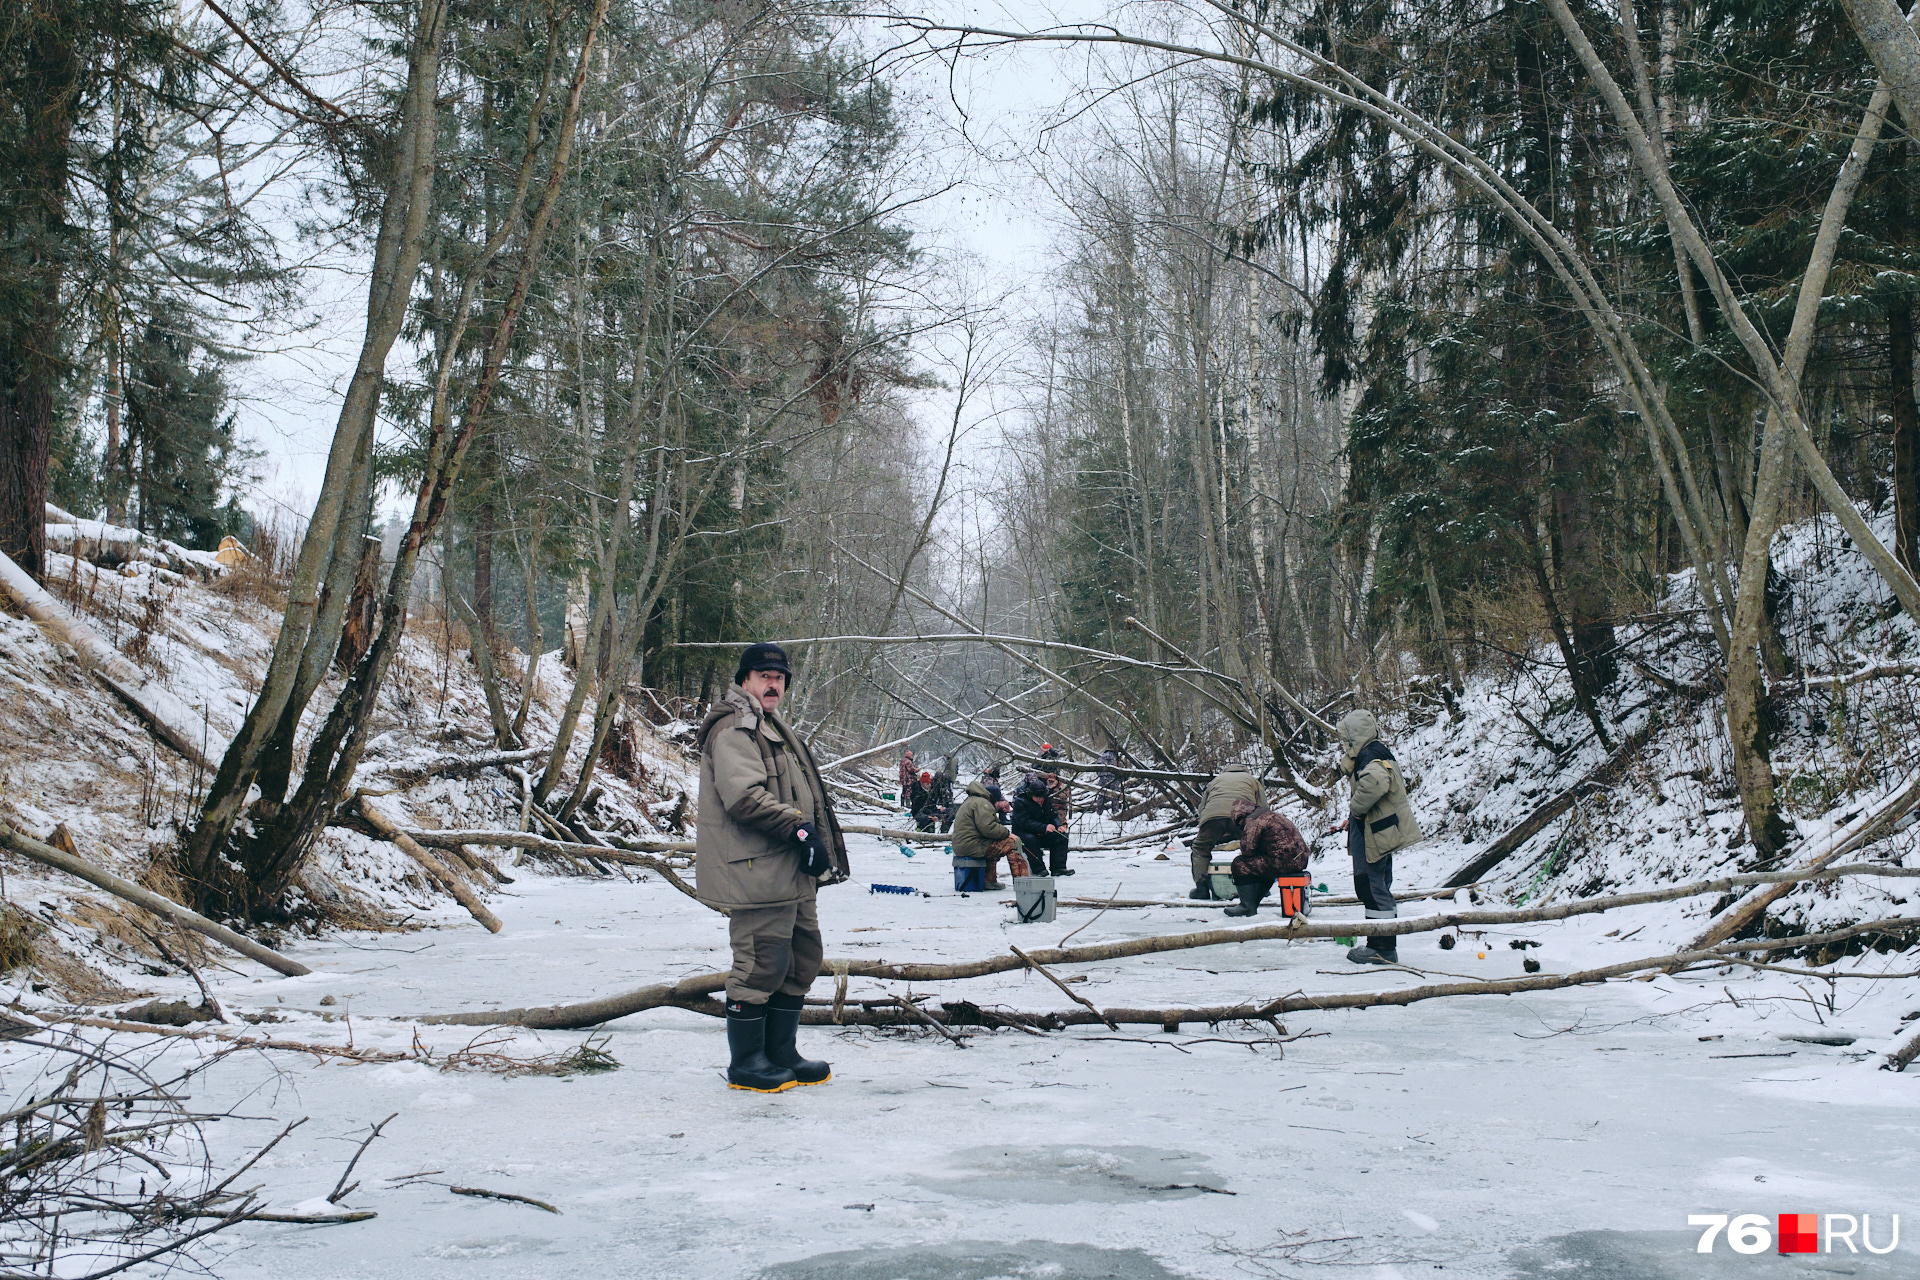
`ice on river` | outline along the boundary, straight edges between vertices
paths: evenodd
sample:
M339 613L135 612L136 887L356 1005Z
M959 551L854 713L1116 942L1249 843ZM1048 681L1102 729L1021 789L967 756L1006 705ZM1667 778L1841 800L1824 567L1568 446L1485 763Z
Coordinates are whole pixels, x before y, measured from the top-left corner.
M832 1083L768 1097L725 1089L722 1023L687 1011L651 1011L603 1028L618 1071L562 1078L443 1072L423 1062L329 1066L286 1052L233 1054L196 1085L194 1104L266 1118L217 1126L221 1159L232 1164L296 1115L312 1118L248 1175L281 1210L327 1196L367 1124L400 1113L362 1160L346 1207L377 1210L377 1220L343 1227L242 1225L206 1258L222 1280L637 1277L895 1280L1289 1275L1660 1278L1915 1274L1920 1078L1872 1066L1920 998L1915 981L1843 982L1830 1010L1826 983L1778 974L1705 973L1539 994L1436 1000L1401 1009L1289 1015L1286 1049L1209 1041L1261 1038L1259 1028L1078 1030L1041 1037L1003 1030L956 1047L938 1038L803 1028L802 1048L833 1061ZM496 937L452 915L422 934L348 936L291 948L317 972L301 980L228 976L215 990L237 1012L279 1011L283 1037L357 1043L407 1048L417 1028L395 1016L580 999L725 966L723 922L662 884L589 881L522 872L492 903L507 927ZM958 897L938 846L909 859L883 841L853 838L857 882L822 894L829 956L964 959L1059 942L1094 913L1063 909L1054 925L1018 925L999 894ZM1096 1005L1211 1004L1420 980L1350 967L1335 943L1264 941L1063 969ZM1548 970L1668 950L1602 934L1672 917L1649 910L1510 930L1443 952L1429 933L1402 942L1403 960L1437 973L1518 974L1525 935ZM1904 1233L1896 1254L1739 1255L1722 1235L1704 1256L1688 1215L1868 1214L1880 1248L1897 1213ZM1154 896L1185 890L1185 858L1117 851L1076 854L1076 893ZM1175 905L1102 915L1075 943L1211 926L1216 910ZM1064 1002L1041 978L1012 974L944 987L979 1003L1052 1010ZM475 1038L475 1028L426 1027L418 1034L440 1057ZM514 1053L577 1046L587 1035L513 1033ZM451 1194L452 1184L526 1195L562 1210ZM913 885L932 896L869 894L868 881ZM1783 1040L1782 1036L1855 1034L1851 1047Z

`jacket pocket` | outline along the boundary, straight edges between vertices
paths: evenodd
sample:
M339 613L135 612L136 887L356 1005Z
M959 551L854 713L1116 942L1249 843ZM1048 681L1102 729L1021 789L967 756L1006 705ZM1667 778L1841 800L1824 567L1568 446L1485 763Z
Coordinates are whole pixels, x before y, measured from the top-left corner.
M1370 831L1377 834L1399 826L1400 818L1398 813L1393 813L1382 819L1369 824Z
M743 840L729 848L722 855L723 861L731 865L749 862L756 858L764 859L777 857L784 853L798 851L774 843L762 837L758 839L749 839Z

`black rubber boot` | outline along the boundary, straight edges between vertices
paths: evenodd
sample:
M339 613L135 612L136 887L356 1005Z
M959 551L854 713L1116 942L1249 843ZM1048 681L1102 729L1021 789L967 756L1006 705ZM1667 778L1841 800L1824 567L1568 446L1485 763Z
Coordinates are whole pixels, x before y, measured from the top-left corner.
M1238 905L1225 909L1223 915L1228 916L1243 917L1255 915L1265 895L1265 887L1260 881L1244 880L1235 880L1238 891Z
M1380 955L1385 963L1392 964L1398 964L1397 947L1397 936L1374 936L1368 939L1368 946L1375 952Z
M1188 895L1190 900L1213 900L1214 896L1209 882L1195 885Z
M783 1091L797 1084L794 1072L771 1062L766 1053L768 1038L768 1011L765 1005L730 1000L727 1004L727 1029L731 1060L726 1074L729 1087L767 1093Z
M795 1043L804 1001L801 996L777 992L767 1002L765 1051L767 1059L775 1066L790 1071L796 1084L805 1085L824 1083L832 1077L829 1063L804 1058L798 1052Z

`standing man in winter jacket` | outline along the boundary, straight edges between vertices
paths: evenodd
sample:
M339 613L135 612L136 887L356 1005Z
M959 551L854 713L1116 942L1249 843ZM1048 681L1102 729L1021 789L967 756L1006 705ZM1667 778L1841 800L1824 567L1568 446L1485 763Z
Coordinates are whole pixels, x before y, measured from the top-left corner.
M957 756L949 754L938 771L934 772L932 784L932 802L934 814L938 821L940 833L945 834L952 829L956 814L954 787L957 776Z
M849 875L845 840L811 749L776 712L792 675L783 650L774 644L751 644L742 655L732 688L709 710L698 735L701 764L696 860L697 893L702 903L728 911L733 960L726 987L727 1028L731 1059L726 1078L731 1087L768 1093L829 1080L829 1064L800 1057L795 1040L806 993L822 966L823 947L815 903L816 887L844 880Z
M982 859L986 865L987 890L998 890L1006 887L997 881L996 866L999 859L1006 858L1010 875L1025 876L1029 872L1018 842L1004 820L1009 806L998 787L976 781L967 786L967 799L961 804L952 824L953 848L955 856Z
M912 750L909 748L904 751L898 766L898 800L904 810L911 811L910 796L912 785L918 775Z
M1265 806L1263 783L1244 768L1233 767L1222 771L1210 780L1202 795L1198 813L1199 827L1192 845L1191 869L1194 886L1188 897L1198 900L1210 900L1214 897L1209 874L1213 851L1218 846L1231 843L1239 838L1233 820L1232 811L1235 800L1246 799L1256 806Z
M1096 814L1120 808L1116 794L1120 789L1120 779L1115 770L1119 763L1119 754L1116 748L1110 747L1100 753L1095 762L1102 768L1093 780L1093 786L1098 789L1091 808Z
M1347 832L1356 890L1369 920L1397 918L1397 905L1392 895L1393 852L1422 838L1409 803L1402 773L1390 749L1379 738L1378 720L1371 712L1356 710L1348 713L1336 726L1342 749L1341 768L1352 780L1348 819L1332 830ZM1353 963L1398 963L1396 936L1369 936L1347 954Z

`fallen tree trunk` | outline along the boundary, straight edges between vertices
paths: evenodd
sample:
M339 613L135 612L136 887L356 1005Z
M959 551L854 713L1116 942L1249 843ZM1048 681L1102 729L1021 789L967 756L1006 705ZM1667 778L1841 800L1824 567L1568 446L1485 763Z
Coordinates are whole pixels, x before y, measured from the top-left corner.
M491 752L475 756L444 756L423 765L407 767L372 765L367 767L372 771L383 772L388 780L404 787L413 786L433 777L460 777L471 776L491 767L503 768L544 757L549 750L545 746L509 751Z
M1539 974L1498 980L1464 980L1383 991L1318 994L1294 993L1262 1004L1170 1009L1081 1008L1042 1013L999 1014L1009 1023L1051 1029L1108 1023L1156 1024L1172 1032L1183 1022L1269 1021L1284 1013L1404 1006L1430 999L1467 995L1516 994L1604 982L1610 978L1643 971L1668 971L1697 963L1722 961L1741 952L1819 946L1868 933L1920 929L1920 918L1903 917L1860 924L1826 933L1683 951L1562 974ZM578 1005L421 1017L414 1021L430 1024L479 1025L519 1025L538 1030L580 1029L653 1008L672 1007L723 1018L725 1006L711 995L725 986L725 974L704 974ZM949 1002L938 1015L924 1008L909 1012L877 1001L845 1001L839 1008L807 1005L801 1019L808 1024L894 1026L921 1024L931 1018L953 1025L981 1025L982 1008L969 1002ZM1055 957L1072 956L1057 949L1032 953L1036 957ZM845 964L845 971L863 977L860 964ZM1010 956L1014 968L1027 968L1026 959ZM827 962L834 972L842 969L840 962Z
M1612 783L1649 740L1662 722L1656 717L1622 744L1596 769L1536 809L1524 820L1466 862L1445 882L1448 887L1461 887L1484 879L1486 874L1523 846L1549 824L1567 811L1584 791Z
M312 970L161 895L20 832L0 818L0 845L19 855L70 874L186 928L194 930L282 974L289 976L305 976Z
M407 829L407 834L421 844L443 847L459 844L517 848L576 856L591 856L604 861L660 869L672 865L639 849L662 853L692 853L695 847L693 841L627 840L637 850L627 850L605 845L557 840L527 832L514 832L486 829L451 829L441 830Z
M1224 928L1068 948L1035 949L1030 957L1044 965L1079 964L1227 944L1349 936L1363 925L1367 934L1400 936L1443 929L1547 921L1728 890L1738 884L1827 879L1864 874L1920 878L1920 870L1861 865L1803 873L1749 873L1670 888L1515 911L1467 911L1389 920L1309 922L1296 920L1242 928ZM725 987L725 973L706 973L576 1004L424 1017L423 1022L469 1025L517 1024L537 1029L570 1029L591 1026L661 1005L685 1006ZM890 963L883 960L826 960L826 971L857 977L914 982L936 982L989 976L1026 968L1025 958L1007 955L954 963ZM1881 922L1876 927L1920 927L1920 920ZM1730 950L1769 949L1776 943L1744 943ZM1843 936L1868 930L1857 926Z
M883 800L876 796L868 794L829 779L823 779L828 789L877 809L889 810L899 807Z
M951 834L943 834L887 828L879 826L841 822L841 827L844 832L870 835L899 842L942 844L951 843Z
M1915 1031L1907 1040L1885 1055L1880 1069L1902 1073L1920 1053L1920 1031Z
M417 1057L415 1053L356 1048L352 1046L290 1041L233 1034L212 1030L201 1031L115 1019L66 1014L35 1015L49 1025L77 1025L125 1033L208 1040L233 1047L306 1053L323 1059L333 1057L374 1064L411 1060Z
M89 670L136 713L156 736L197 766L213 771L228 747L223 736L211 730L204 714L197 715L171 692L148 677L89 626L79 620L6 555L0 553L0 586L19 601L30 619L41 625L54 639L72 647Z
M870 757L890 754L894 749L906 747L921 737L937 731L947 730L964 721L958 720L949 723L932 723L906 736L843 756L821 765L820 770L822 774L839 770Z
M1800 872L1813 872L1862 847L1887 829L1920 801L1920 772L1903 787L1829 837L1827 848L1799 868ZM1694 940L1694 946L1708 946L1733 937L1751 924L1771 905L1791 890L1795 882L1783 881L1748 894L1719 915L1712 926Z
M1058 899L1057 906L1063 908L1087 908L1091 907L1136 908L1148 907L1195 908L1215 909L1233 905L1231 901L1200 900L1184 898L1103 900L1090 898ZM1428 899L1453 897L1458 891L1454 888L1434 888L1428 889L1395 892L1396 901L1403 903ZM1359 905L1359 899L1352 895L1319 895L1312 899L1313 907Z
M681 892L698 900L696 889L682 878L673 864L662 858L601 845L554 840L532 834L486 830L416 830L402 833L423 845L450 847L466 844L516 848L538 855L569 860L583 858L602 862L643 867L655 871ZM693 842L663 842L646 842L665 850L691 852Z
M469 888L458 873L444 866L419 843L384 814L365 793L358 797L358 807L367 820L386 838L407 854L437 883L490 932L499 933L503 927L502 923Z
M1019 763L1042 769L1059 769L1066 772L1085 773L1111 773L1117 776L1137 777L1152 780L1204 784L1213 780L1215 774L1162 770L1121 765L1083 764L1057 759L1032 756L1016 757ZM1284 779L1262 777L1262 784L1287 785Z
M1160 836L1169 835L1180 830L1187 825L1184 821L1177 821L1107 843L1082 846L1084 850L1107 850L1128 848L1138 846L1143 841L1148 841Z

